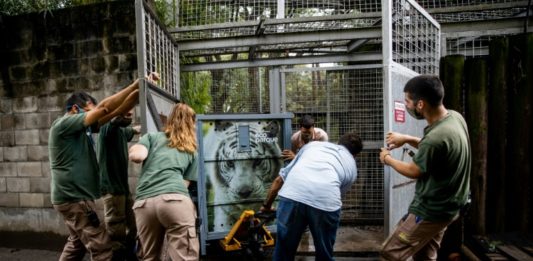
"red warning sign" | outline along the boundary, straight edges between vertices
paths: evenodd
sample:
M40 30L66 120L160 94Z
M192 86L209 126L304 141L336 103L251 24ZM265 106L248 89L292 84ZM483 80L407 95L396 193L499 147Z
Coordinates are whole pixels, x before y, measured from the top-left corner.
M395 122L405 122L405 117L406 107L404 103L397 101L395 101L394 108L394 116Z

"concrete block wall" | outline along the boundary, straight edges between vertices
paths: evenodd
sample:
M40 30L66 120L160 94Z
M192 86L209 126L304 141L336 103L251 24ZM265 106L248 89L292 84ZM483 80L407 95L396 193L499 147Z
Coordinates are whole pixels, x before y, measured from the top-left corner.
M74 90L85 90L99 100L115 92L120 88L132 82L137 74L134 1L115 1L108 3L91 5L42 13L37 13L11 17L2 17L0 23L0 102L0 231L47 231L65 234L64 225L51 206L50 197L50 171L47 144L50 124L65 112L65 101ZM136 181L137 167L132 167L132 187Z

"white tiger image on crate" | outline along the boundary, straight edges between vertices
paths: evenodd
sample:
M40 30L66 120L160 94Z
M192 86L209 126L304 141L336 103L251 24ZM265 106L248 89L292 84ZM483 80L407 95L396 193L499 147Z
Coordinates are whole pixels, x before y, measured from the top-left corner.
M273 181L277 176L282 165L280 145L280 123L275 121L252 121L248 122L236 121L213 121L208 124L209 127L205 133L204 140L205 169L208 182L207 187L207 203L209 219L208 231L229 231L234 223L240 216L243 210L251 209L255 211L259 210ZM249 141L248 147L244 148L239 143L239 127L242 133L243 125L248 134L245 139ZM241 144L247 142L241 140Z

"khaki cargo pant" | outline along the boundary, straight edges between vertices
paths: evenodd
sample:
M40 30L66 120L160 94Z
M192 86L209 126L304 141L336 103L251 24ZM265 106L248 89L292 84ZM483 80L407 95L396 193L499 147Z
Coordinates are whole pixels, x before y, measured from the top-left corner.
M135 245L135 240L137 232L136 230L134 213L132 209L133 203L131 195L115 195L107 194L102 197L105 217L104 217L107 230L112 242L114 251L121 249L126 249L126 251L133 253L133 249Z
M199 260L199 242L196 233L195 223L197 215L195 207L191 199L187 196L180 194L163 194L151 198L135 201L133 208L135 214L140 246L139 255L144 260L159 260L165 236L168 243L168 255L173 261L182 260Z
M102 221L98 227L92 226L87 216L87 212L96 209L94 201L81 201L74 203L66 203L53 206L63 217L66 225L69 231L69 236L59 260L61 261L74 260L82 260L82 259L88 249L92 261L111 260L112 256L112 251L109 237Z
M400 220L397 225L395 230L391 236L385 241L381 253L381 260L408 260L411 258L414 260L437 260L437 253L445 231L447 227L454 219L442 222L432 222L421 220L412 214L408 214L406 218Z

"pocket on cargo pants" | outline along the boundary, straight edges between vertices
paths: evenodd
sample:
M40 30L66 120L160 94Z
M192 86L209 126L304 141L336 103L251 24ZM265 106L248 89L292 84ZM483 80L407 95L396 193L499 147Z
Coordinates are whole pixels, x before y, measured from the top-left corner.
M188 241L189 239L188 248L188 255L191 256L198 256L199 250L199 241L197 236L196 229L195 227L189 227L188 230Z

